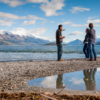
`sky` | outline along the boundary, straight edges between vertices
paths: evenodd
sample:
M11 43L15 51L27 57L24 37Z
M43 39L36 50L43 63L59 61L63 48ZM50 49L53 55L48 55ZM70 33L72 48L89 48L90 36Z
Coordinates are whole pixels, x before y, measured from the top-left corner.
M65 30L62 34L67 38L63 40L65 41L63 42L68 42L72 41L76 39L79 39L83 41L86 33L85 32L86 28L88 28L88 24L91 23L95 24L94 25L94 29L96 30L96 37L99 38L100 38L100 33L99 35L100 27L100 0L0 0L0 32L2 35L4 31L8 31L14 34L20 35L21 36L25 35L26 36L34 36L38 38L41 38L46 40L55 41L55 35L59 24L62 24Z

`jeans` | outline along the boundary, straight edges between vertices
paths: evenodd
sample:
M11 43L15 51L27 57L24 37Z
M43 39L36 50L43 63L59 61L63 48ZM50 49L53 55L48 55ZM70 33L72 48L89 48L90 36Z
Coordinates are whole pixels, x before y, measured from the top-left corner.
M88 45L89 53L91 61L93 59L93 55L94 55L94 59L98 58L97 57L97 55L95 49L95 44L91 42L89 42Z
M88 44L86 42L84 45L83 51L85 55L86 58L89 58L88 46Z
M58 60L60 60L62 56L62 43L58 43L60 44L57 44L58 50Z

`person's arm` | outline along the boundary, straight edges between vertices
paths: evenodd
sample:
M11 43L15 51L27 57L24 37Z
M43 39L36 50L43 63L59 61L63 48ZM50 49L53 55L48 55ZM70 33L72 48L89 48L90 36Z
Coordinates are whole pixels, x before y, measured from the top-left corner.
M65 37L66 36L61 36L61 34L59 30L58 32L58 36L60 39L64 39Z
M89 32L86 34L86 38L89 38L90 34L90 32Z
M65 29L61 30L64 31L65 31Z
M61 37L63 36L59 36L60 39L64 39L65 37L66 36Z

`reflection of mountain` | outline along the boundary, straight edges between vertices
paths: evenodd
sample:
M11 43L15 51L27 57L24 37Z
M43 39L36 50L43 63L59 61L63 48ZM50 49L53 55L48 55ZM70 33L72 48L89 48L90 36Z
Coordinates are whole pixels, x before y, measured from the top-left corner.
M41 45L43 45L49 43L50 43L50 41L41 39L39 38L37 38L33 36L21 36L10 33L4 32L4 34L0 34L0 45L38 45L36 44Z
M86 88L86 90L96 90L95 76L95 74L97 70L96 67L95 69L85 70L83 71L84 75L84 80Z
M56 82L56 88L58 89L63 88L63 74L59 74Z

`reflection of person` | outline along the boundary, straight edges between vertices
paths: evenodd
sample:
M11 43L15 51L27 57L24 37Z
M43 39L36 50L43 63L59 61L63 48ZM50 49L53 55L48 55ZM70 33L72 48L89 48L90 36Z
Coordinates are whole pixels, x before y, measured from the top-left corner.
M56 82L56 88L60 89L64 87L63 84L63 74L59 74Z
M56 32L56 42L58 50L58 61L63 61L63 59L61 59L62 55L62 42L65 37L66 36L62 36L62 31L63 31L66 29L63 30L63 26L61 24L60 26L59 24L58 29Z
M95 74L97 70L95 67L94 69L86 70L83 71L84 75L84 80L86 88L86 90L96 90L95 76Z
M89 37L85 36L85 39L83 43L84 43L84 46L83 51L85 55L86 59L89 59L89 55L88 48L88 38ZM89 30L87 27L86 32L86 36Z

